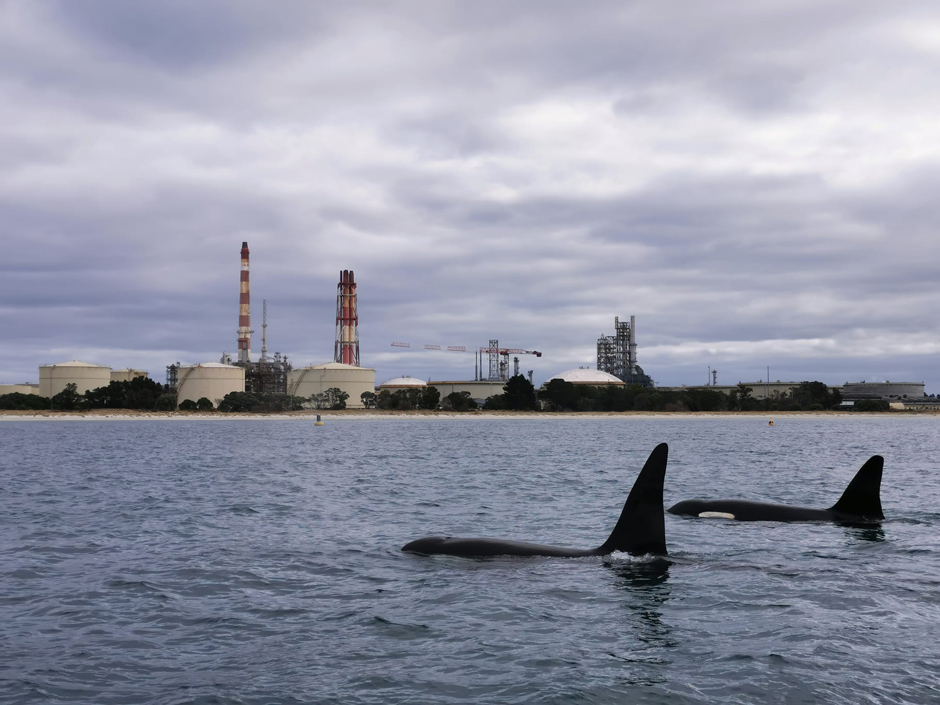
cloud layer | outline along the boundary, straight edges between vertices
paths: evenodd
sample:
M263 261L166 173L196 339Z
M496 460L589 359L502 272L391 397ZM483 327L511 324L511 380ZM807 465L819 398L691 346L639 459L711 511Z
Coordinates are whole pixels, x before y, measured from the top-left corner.
M7 333L0 354L0 382L36 380L36 365L76 358L118 367L144 367L158 380L168 363L208 361L235 350L239 245L246 239L252 249L253 351L260 350L261 299L269 300L269 345L301 364L331 359L338 270L353 269L359 282L362 360L381 380L400 375L463 379L473 375L473 356L392 349L391 341L480 346L490 340L545 353L520 363L541 381L570 366L593 364L596 338L612 332L613 316L637 315L641 365L660 384L703 383L708 366L719 369L719 382L784 379L924 381L938 392L937 182L940 171L940 7L929 1L892 3L852 1L664 3L439 3L280 4L278 13L250 2L12 2L0 4L0 324Z

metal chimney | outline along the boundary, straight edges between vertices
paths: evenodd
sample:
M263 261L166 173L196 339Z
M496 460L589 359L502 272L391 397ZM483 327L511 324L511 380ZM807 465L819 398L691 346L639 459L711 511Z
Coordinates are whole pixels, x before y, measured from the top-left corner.
M250 363L250 339L252 331L250 327L250 295L249 272L249 250L247 242L242 242L241 254L240 291L238 341L238 363Z

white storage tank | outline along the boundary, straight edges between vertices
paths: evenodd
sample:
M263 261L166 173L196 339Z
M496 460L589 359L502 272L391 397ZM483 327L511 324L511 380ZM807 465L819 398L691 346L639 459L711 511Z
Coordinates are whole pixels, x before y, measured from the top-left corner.
M110 381L130 381L135 378L140 377L148 378L148 373L149 372L130 368L124 368L126 369L112 370L110 376Z
M78 361L70 361L62 363L49 365L43 365L39 367L39 395L50 398L64 390L68 384L72 383L76 385L76 393L81 394L100 387L107 387L110 382L111 368Z
M180 366L178 370L177 387L177 404L189 399L195 402L204 397L209 399L216 408L220 401L230 392L245 392L245 369L240 367L212 362L208 362L189 366Z
M25 383L23 384L0 384L0 395L13 394L13 393L28 394L39 394L39 388L38 384Z
M578 368L559 373L546 381L546 385L554 379L561 379L565 381L576 385L595 386L625 386L624 382L615 376L604 371L588 368Z
M330 362L291 370L288 376L288 394L306 398L323 392L330 388L337 388L349 395L346 404L347 408L364 408L361 398L363 392L375 392L375 370L336 362Z
M379 390L388 390L394 392L403 389L420 389L428 387L427 383L422 380L405 375L400 377L389 380L379 386Z

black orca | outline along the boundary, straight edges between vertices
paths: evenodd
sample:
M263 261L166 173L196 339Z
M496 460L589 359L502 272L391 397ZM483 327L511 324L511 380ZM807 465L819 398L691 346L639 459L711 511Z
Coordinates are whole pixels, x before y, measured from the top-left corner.
M663 503L663 487L669 447L663 442L653 450L637 478L625 504L619 519L610 536L601 546L593 549L578 549L507 540L484 538L461 538L445 536L431 536L412 541L400 549L407 552L473 557L502 556L537 556L570 557L601 556L617 551L627 552L633 555L666 554Z
M742 521L771 521L788 522L811 521L833 521L843 523L860 523L875 522L884 518L880 498L880 489L884 460L881 455L873 455L861 468L850 483L837 503L828 509L816 509L741 500L683 500L667 510L672 514L707 518L724 518Z

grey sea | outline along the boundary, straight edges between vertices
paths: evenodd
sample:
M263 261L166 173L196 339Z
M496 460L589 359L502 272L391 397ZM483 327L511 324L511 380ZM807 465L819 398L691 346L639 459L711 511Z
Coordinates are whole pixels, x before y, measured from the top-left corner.
M7 703L908 703L940 703L940 418L781 416L771 428L766 417L484 418L327 418L320 428L307 419L0 420L0 702ZM473 559L408 555L398 550L405 542L431 533L509 538L589 548L605 540L648 453L663 440L671 447L664 495L667 507L679 499L736 497L820 507L831 506L865 459L877 453L886 457L882 496L886 519L880 526L756 523L665 517L669 562L633 557Z

